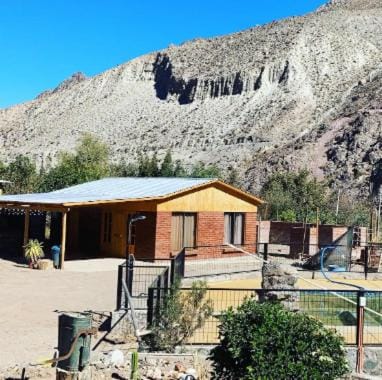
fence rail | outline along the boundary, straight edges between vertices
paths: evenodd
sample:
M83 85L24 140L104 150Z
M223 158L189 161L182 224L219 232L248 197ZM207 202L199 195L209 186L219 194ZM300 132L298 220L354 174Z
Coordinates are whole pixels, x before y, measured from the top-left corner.
M327 327L335 329L344 339L346 345L357 345L360 333L363 337L363 345L382 345L382 317L377 314L382 313L382 291L365 291L367 292L348 290L297 290L265 290L278 295L278 298L283 298L283 304L291 309L306 313L319 320ZM213 307L213 315L198 329L187 343L191 344L210 345L218 343L218 335L219 317L230 307L235 309L242 304L245 299L254 298L258 300L264 289L242 289L208 288L206 292L205 300L211 300ZM149 295L149 317L148 322L151 326L156 323L160 317L160 308L168 294L168 289L151 288ZM366 309L361 308L364 314L361 320L360 309L360 300L362 296L366 297ZM182 288L183 293L191 292L191 288ZM361 325L360 320L364 321Z

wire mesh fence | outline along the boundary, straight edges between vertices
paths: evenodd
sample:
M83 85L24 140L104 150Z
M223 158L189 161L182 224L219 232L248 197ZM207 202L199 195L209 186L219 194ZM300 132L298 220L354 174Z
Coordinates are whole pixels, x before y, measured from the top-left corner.
M262 262L260 256L256 254L256 244L240 245L233 246L226 244L220 245L204 245L195 247L191 249L187 248L183 250L185 254L185 261L184 278L194 278L230 274L250 272L261 270Z
M283 304L292 310L306 313L319 320L327 327L336 330L344 339L346 345L356 345L359 332L359 300L362 292L350 290L331 291L327 290L298 290L265 290L277 294L277 299L283 299ZM264 289L242 289L210 288L206 290L205 300L211 300L213 307L213 315L208 318L200 329L196 330L192 337L188 340L187 344L210 345L218 343L219 339L219 317L229 308L235 309L241 305L245 299L252 298L259 301L260 295L264 293ZM382 312L382 291L369 291L365 293L367 306L372 312L365 309L362 328L363 334L363 341L365 345L382 345L382 317L377 314ZM169 290L156 288L150 292L150 315L149 324L156 324L156 318L160 318L160 308ZM183 288L182 293L190 292L191 288Z
M161 289L168 289L174 283L176 278L184 278L184 273L185 263L184 252L182 252L170 259L162 259L140 258L137 261L134 256L130 255L127 261L120 265L118 269L117 294L116 310L124 309L127 310L129 306L122 285L122 278L125 279L133 304L134 310L147 310L147 305L149 289L153 287Z

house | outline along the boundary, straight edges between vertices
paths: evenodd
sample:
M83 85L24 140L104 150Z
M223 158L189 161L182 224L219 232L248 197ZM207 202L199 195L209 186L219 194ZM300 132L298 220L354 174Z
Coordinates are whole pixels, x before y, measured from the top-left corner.
M256 251L257 208L262 202L259 198L215 179L163 178L107 178L48 193L17 195L8 195L0 197L0 210L24 210L24 244L30 238L31 212L45 213L47 217L48 244L61 244L61 267L63 267L65 258L105 257L124 257L129 253L134 253L136 258L168 259L185 247L187 256L195 259L219 257L241 254L227 244L243 245L252 251Z

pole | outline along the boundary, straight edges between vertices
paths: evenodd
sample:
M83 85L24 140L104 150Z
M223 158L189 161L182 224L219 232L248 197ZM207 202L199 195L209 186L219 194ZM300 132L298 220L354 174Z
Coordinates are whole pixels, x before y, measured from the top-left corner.
M379 201L378 208L377 225L377 240L379 243L380 233L380 225L381 211L382 193L380 188L379 193Z
M336 224L337 224L339 209L340 192L340 191L339 189L338 191L337 200L336 209L335 220Z
M30 210L28 209L25 210L24 227L24 232L23 243L23 247L25 247L28 242L29 236L30 217ZM24 252L25 254L25 248L23 248Z
M363 334L364 326L364 309L366 305L366 299L364 291L359 291L357 295L357 356L356 369L357 373L362 373L363 369L364 359Z
M264 243L264 258L263 256L264 261L268 261L268 243Z
M316 232L317 234L316 233L317 245L317 251L319 251L319 209L317 206L316 213Z
M61 239L61 247L60 264L60 268L61 270L64 269L65 256L66 250L66 243L67 223L67 211L63 211L62 214L62 220Z

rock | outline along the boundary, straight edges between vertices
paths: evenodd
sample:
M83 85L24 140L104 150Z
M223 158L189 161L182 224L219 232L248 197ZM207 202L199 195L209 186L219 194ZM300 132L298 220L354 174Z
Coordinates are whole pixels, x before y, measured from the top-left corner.
M106 363L110 366L116 367L120 367L124 365L125 360L123 352L119 350L114 350L110 352L107 355L105 362Z
M180 372L186 372L186 368L184 366L181 362L179 362L175 364L174 369L175 371Z
M294 311L298 310L299 306L298 304L299 296L298 292L293 292L293 290L297 288L297 272L291 268L287 269L283 266L277 263L271 262L264 262L262 269L262 291L259 295L259 300L262 302L270 300L271 301L279 301L287 308ZM279 289L282 291L274 291Z
M42 259L38 261L38 269L42 270L46 270L53 269L53 261L49 259Z
M162 372L160 368L156 368L154 369L149 369L146 374L146 377L151 380L161 380L162 378Z

